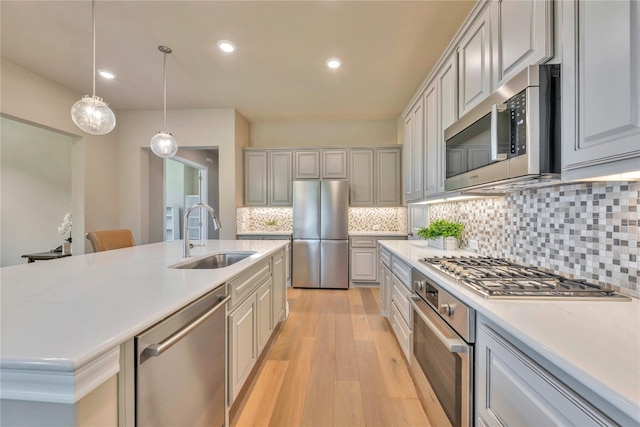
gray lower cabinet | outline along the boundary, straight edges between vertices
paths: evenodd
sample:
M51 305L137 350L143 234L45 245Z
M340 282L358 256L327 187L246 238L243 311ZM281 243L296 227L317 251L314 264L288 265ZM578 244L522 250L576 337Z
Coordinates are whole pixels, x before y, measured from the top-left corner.
M367 286L374 286L378 285L383 276L380 273L379 261L381 256L379 247L378 240L406 240L406 236L350 236L349 243L349 267L350 282L352 286L356 286L360 285Z
M256 364L259 357L269 340L277 323L284 320L284 308L286 301L286 289L284 269L284 261L285 247L266 261L253 267L230 280L228 286L231 297L229 304L228 324L229 374L229 406L234 402Z
M490 322L479 315L476 339L476 389L477 393L476 404L477 426L484 426L595 426L612 426L616 424L602 414L589 403L517 347L508 339L496 331Z
M230 371L229 375L230 389L229 393L230 405L234 401L240 391L256 362L257 358L257 339L256 330L257 318L256 295L254 293L229 315L229 338L230 344L229 349L230 353L229 362Z

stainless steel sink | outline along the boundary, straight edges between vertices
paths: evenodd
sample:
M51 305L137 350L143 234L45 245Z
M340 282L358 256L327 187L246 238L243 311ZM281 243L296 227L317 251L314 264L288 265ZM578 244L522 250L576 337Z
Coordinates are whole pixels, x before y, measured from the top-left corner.
M169 266L169 268L180 269L215 269L227 267L257 253L254 251L248 251L244 252L224 252L212 254L205 257L192 260Z

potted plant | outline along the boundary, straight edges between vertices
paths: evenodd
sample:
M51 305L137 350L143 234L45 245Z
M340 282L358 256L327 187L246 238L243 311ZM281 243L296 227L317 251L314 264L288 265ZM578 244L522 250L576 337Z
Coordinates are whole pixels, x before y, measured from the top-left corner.
M448 250L453 250L457 249L459 240L464 227L463 224L450 221L443 219L433 221L428 227L422 227L417 231L418 236L428 241L428 245L439 249Z
M275 227L276 227L278 223L277 220L273 219L266 221L267 230L270 231L275 231Z

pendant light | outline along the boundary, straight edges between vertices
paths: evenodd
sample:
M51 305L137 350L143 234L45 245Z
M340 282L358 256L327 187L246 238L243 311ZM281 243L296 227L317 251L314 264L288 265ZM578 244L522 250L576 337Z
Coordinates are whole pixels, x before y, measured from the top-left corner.
M95 0L92 0L92 21L93 65L93 77L92 96L85 95L71 107L71 115L73 122L82 130L90 134L99 135L103 135L108 133L115 128L116 120L115 115L106 102L101 98L95 95L96 76L95 21Z
M168 47L160 45L162 46L158 46L158 50L163 53L164 57L163 65L164 81L163 124L163 130L158 132L157 134L153 136L150 142L150 146L153 153L158 156L164 158L171 158L178 152L178 144L172 134L166 130L166 55L172 53L172 50Z

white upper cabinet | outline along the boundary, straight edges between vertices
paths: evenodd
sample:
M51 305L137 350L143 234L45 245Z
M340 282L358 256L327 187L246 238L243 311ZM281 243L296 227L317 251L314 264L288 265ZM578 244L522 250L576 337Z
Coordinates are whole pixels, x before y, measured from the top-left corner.
M348 179L348 171L347 167L348 163L348 150L322 150L322 179Z
M615 1L583 1L562 3L563 51L562 63L563 135L563 179L581 179L640 170L640 36L640 2L631 0Z
M542 63L553 57L553 2L549 0L495 0L491 3L493 79L493 87L497 88L527 66L533 64Z
M273 151L269 153L269 206L292 206L292 152L288 151Z
M424 136L424 116L423 99L421 97L411 110L405 120L404 150L405 154L405 200L409 201L421 199L424 195L424 147L425 143Z
M438 122L438 103L437 82L434 81L426 90L424 94L425 126L425 178L424 195L425 197L433 195L438 192L439 172L440 174L439 159L441 142L439 136L440 132Z
M402 202L401 189L401 151L399 148L375 149L375 206L401 206Z
M353 149L350 154L350 167L351 171L350 188L350 206L374 206L374 151L371 149Z
M300 150L294 152L295 171L294 173L295 179L320 179L320 150L310 150L298 151Z
M292 151L245 150L244 157L244 190L245 206L292 206Z
M457 59L455 51L444 64L436 77L437 81L438 98L439 102L438 107L440 128L438 134L439 147L438 159L439 163L437 189L438 194L444 192L444 183L446 175L446 161L445 163L446 148L444 134L445 129L452 125L458 119L457 98L458 91L457 78L458 73L457 64Z
M244 156L244 165L245 177L244 188L245 206L267 206L268 202L267 190L268 178L268 152L264 151L245 151Z
M491 41L490 8L487 6L468 29L458 45L459 69L459 116L463 115L490 94L491 88Z

